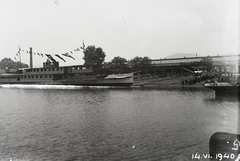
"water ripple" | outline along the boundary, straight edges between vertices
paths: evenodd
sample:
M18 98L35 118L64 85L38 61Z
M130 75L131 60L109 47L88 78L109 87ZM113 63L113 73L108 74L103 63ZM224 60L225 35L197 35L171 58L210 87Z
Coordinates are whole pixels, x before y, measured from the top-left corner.
M191 159L191 154L196 153L208 154L208 144L210 137L216 131L239 132L237 127L239 119L238 114L238 102L234 101L216 100L212 97L212 92L205 91L177 90L143 89L139 88L133 89L101 89L97 88L65 89L33 89L11 88L1 88L0 95L1 104L0 113L0 160L9 160L10 157L14 160L95 160L173 160L178 159L187 160Z

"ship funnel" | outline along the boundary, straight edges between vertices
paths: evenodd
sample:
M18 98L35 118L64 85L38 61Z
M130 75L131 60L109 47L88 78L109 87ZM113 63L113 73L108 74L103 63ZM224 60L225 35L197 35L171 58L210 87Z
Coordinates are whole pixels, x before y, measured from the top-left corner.
M29 51L30 55L30 68L33 68L33 64L32 53L32 47L30 47L30 53Z

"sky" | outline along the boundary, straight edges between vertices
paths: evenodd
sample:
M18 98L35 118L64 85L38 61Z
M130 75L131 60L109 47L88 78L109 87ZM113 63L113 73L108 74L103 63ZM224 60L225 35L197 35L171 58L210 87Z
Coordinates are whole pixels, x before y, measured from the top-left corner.
M31 46L34 53L51 54L62 65L79 65L84 63L82 51L74 51L74 49L81 47L83 41L86 46L92 45L102 48L106 55L105 62L111 61L114 57L119 56L129 60L137 56L143 57L147 56L152 59L160 59L176 53L192 53L204 56L231 53L235 54L240 52L240 0L20 0L0 0L0 59L7 57L15 60L16 54L18 53L19 47L25 51L20 52L22 62L29 64L29 55L25 50L29 51ZM33 58L34 67L40 67L47 58L46 56L42 57L35 54ZM54 56L56 54L70 53L76 60L63 56L66 62Z

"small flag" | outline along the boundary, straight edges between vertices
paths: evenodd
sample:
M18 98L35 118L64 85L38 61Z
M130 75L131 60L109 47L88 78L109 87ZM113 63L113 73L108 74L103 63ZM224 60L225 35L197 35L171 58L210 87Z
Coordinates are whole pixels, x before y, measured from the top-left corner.
M15 55L18 56L20 55L20 51L17 51L19 52Z
M67 57L69 57L75 60L76 59L67 53L63 54L61 54Z
M56 62L56 60L49 54L45 54L48 58L54 62Z
M61 59L65 62L66 62L62 57L57 54L54 55Z
M83 39L82 42L83 45L82 49L84 50L85 49L85 45Z

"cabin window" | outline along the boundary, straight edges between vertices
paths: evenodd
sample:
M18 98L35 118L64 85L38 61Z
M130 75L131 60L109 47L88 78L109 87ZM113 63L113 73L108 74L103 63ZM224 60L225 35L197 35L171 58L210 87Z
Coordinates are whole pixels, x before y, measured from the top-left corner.
M51 71L51 69L50 67L48 71Z
M26 80L26 75L25 78Z
M40 70L36 69L37 72Z
M38 76L35 77L38 78Z
M45 78L47 78L47 75L45 75Z
M54 71L54 68L52 68L52 71Z
M53 76L49 75L49 79L50 78Z
M30 76L27 77L30 78Z
M46 71L46 69L43 70Z
M34 78L34 76L31 77Z
M40 78L42 78L42 75L40 75Z
M59 70L59 68L55 68L57 69L58 72Z

